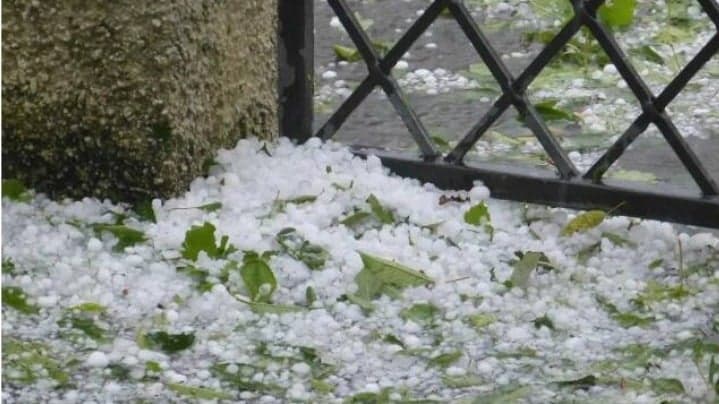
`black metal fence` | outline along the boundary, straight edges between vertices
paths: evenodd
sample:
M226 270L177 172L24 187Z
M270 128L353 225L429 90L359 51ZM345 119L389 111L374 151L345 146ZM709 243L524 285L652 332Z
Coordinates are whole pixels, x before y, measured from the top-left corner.
M711 39L658 95L654 95L633 66L610 32L598 19L597 11L605 0L570 0L575 14L518 76L513 76L472 17L462 0L434 0L384 56L380 57L345 0L327 0L366 63L368 75L316 133L312 134L314 62L313 23L313 0L279 0L280 133L302 143L313 135L325 140L331 138L355 109L378 87L385 93L419 147L420 155L411 155L359 148L352 149L358 155L376 154L394 173L432 183L446 189L470 188L475 180L481 180L492 191L492 197L580 209L611 209L620 214L719 228L719 187L676 128L665 109L702 67L719 52L719 6L716 0L696 0L718 30ZM532 82L582 27L586 27L606 53L641 105L641 113L626 130L585 173L579 172L528 98L527 89ZM390 72L411 46L445 9L449 11L501 88L502 94L453 149L444 155L440 153ZM633 184L607 185L601 180L608 169L651 123L657 127L700 189L701 195L690 195ZM526 123L546 151L557 171L553 179L531 171L485 163L469 165L463 163L465 156L481 137L511 105L526 119Z

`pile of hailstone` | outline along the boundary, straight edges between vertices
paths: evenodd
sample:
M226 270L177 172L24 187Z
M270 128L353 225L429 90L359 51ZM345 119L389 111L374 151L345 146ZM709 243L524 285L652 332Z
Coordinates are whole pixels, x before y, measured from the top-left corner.
M54 201L12 182L3 183L2 246L2 397L5 402L89 403L120 402L348 402L353 403L448 402L525 402L594 401L623 403L710 402L716 399L719 355L719 239L710 233L683 234L669 224L491 200L488 190L479 183L469 191L448 192L389 174L377 158L358 159L341 146L313 141L298 147L285 140L270 144L244 139L232 150L221 151L207 177L196 179L183 197L131 207L93 199Z

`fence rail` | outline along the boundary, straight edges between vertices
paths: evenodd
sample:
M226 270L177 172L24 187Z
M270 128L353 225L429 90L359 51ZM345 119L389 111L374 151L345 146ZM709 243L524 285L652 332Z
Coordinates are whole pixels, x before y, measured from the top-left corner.
M517 77L511 73L461 0L434 0L383 57L377 53L346 0L327 0L366 64L368 75L320 128L316 133L312 133L312 113L314 71L313 12L314 0L279 0L280 83L279 87L281 134L303 142L313 135L325 140L331 139L350 115L376 87L386 94L419 148L419 156L402 155L356 147L352 150L359 155L375 154L395 173L433 183L442 188L469 188L475 180L484 181L494 197L580 209L614 209L616 213L710 227L719 228L719 186L684 139L665 109L704 65L719 52L719 5L716 0L696 0L718 30L697 54L658 95L653 94L629 60L609 30L600 21L596 12L606 0L570 0L575 14ZM626 130L585 173L578 170L527 96L528 87L550 62L584 26L601 46L641 106L641 112ZM392 68L444 10L448 10L500 87L502 94L452 150L445 154L440 153L391 73ZM656 126L699 188L701 194L691 195L672 189L643 188L634 184L607 185L601 180L608 169L651 124ZM514 107L525 119L527 125L548 155L557 171L553 178L542 177L536 172L484 163L468 165L464 163L465 156L509 107Z

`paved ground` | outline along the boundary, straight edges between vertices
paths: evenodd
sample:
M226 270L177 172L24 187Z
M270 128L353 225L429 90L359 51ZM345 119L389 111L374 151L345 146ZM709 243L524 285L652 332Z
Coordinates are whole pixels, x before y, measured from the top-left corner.
M472 78L468 71L480 60L454 21L449 18L439 18L417 42L394 73L399 79L418 115L430 132L452 142L460 138L487 110L496 96L482 88L469 89L453 80L452 74ZM596 113L601 121L598 128L588 120L578 124L552 123L551 127L568 149L578 151L571 156L580 167L590 164L627 126L638 110L629 90L612 85L595 91L604 98L587 101L573 111ZM329 115L365 75L364 63L335 64L334 44L352 46L325 0L316 0L316 62L318 100L315 126L319 127ZM524 33L537 29L536 15L525 3L509 1L505 3L469 1L468 5L498 51L515 74L521 71L541 47L523 40ZM703 75L670 107L676 108L677 127L687 136L687 140L715 177L719 178L719 129L716 104L717 81L715 74ZM341 142L389 148L411 149L416 146L383 94L376 92L353 113L336 137ZM697 191L691 179L655 129L647 136L642 136L616 165L617 178L628 172L650 173L651 181L671 183L692 192ZM430 2L425 0L360 0L348 2L365 24L372 39L392 44ZM535 147L515 148L480 142L478 153L469 155L470 160L501 160L530 165L541 163L541 151ZM494 129L513 138L523 138L531 134L517 122L512 111L504 115ZM413 81L410 76L425 68L431 77ZM688 45L686 61L703 42L700 37L695 45ZM628 41L647 32L638 29L638 34L631 32L619 39ZM719 71L719 61L715 57L706 70ZM655 11L649 8L639 10L649 18ZM618 110L611 109L620 102L630 107ZM561 98L564 93L558 88L552 96ZM537 100L544 99L545 94L537 90ZM710 26L699 34L712 34ZM576 79L581 79L585 73L576 71Z

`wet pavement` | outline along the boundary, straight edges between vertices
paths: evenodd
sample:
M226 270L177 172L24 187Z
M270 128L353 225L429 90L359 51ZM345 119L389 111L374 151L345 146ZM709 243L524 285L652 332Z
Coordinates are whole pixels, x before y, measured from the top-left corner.
M498 95L492 91L455 89L443 94L428 94L424 91L413 91L405 86L407 98L430 134L439 136L453 143L462 137L489 108ZM440 68L452 73L466 74L471 65L482 62L453 19L440 17L410 49L409 56L402 59L408 63L408 70L395 69L393 73L400 81L407 73L421 69L434 70ZM389 102L379 90L375 90L354 112L334 138L344 143L398 150L417 150L414 142ZM691 192L698 189L656 129L642 135L609 172L628 171L653 174L651 181L670 183ZM316 0L315 5L315 63L317 83L333 85L333 80L322 79L322 73L330 69L338 74L335 80L346 81L350 90L365 77L366 69L362 62L337 66L333 45L353 46L347 36L331 18L335 15L324 0ZM421 0L356 0L347 2L364 23L371 38L391 45L410 25L429 2ZM502 58L514 75L519 74L541 47L523 40L523 34L529 28L517 28L505 21L488 19L481 11L474 13L474 17L499 53L514 56ZM631 122L632 117L622 117L603 134L588 136L587 128L580 124L551 122L550 126L567 149L585 153L580 159L589 162L611 143ZM687 136L687 141L715 179L719 178L719 127L708 125L699 129L701 136ZM541 152L528 153L524 150L502 153L502 147L489 149L486 153L471 153L466 161L488 160L535 166L543 165ZM512 138L525 138L532 135L516 118L516 113L510 108L495 125L494 129ZM319 127L347 95L316 102L315 128ZM627 90L605 89L613 97L613 90L630 103L636 103ZM710 63L719 67L719 61L716 56Z

